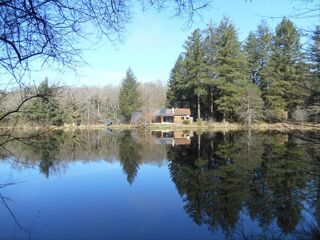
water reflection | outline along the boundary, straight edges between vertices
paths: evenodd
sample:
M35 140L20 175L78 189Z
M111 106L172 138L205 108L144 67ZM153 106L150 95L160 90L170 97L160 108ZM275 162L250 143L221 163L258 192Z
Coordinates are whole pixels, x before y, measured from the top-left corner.
M133 182L138 172L139 166L140 163L141 165L141 158L142 160L141 153L142 145L134 140L131 136L131 135L130 131L124 131L118 139L119 151L119 159L121 164L123 168L124 173L126 174L128 183L131 185Z
M190 145L191 143L191 139L193 136L193 132L188 130L179 130L173 131L167 130L163 130L161 131L157 130L155 131L151 131L151 134L153 139L156 144L162 144L175 146L176 145Z
M269 132L271 133L206 133L200 134L189 132L162 132L158 131L154 132L125 131L112 133L104 131L87 131L61 132L63 131L44 135L32 141L27 145L20 143L12 143L7 147L14 155L3 159L11 162L15 169L23 170L37 166L42 174L47 178L53 175L67 175L69 165L79 161L86 163L97 161L105 161L109 163L119 162L129 185L133 184L139 176L139 168L144 164L168 167L172 181L183 201L184 211L195 224L207 226L212 235L220 231L228 238L243 236L260 237L264 238L272 236L277 238L290 237L294 238L306 234L309 225L319 229L320 219L320 152L319 145L304 141L292 134Z
M257 133L254 138L248 138L248 135L234 134L229 134L225 136L221 134L203 134L200 139L199 134L188 149L179 146L170 148L168 152L168 157L171 161L169 167L172 179L185 202L184 208L196 224L207 224L213 233L220 226L227 237L234 232L239 223L241 211L246 211L251 219L257 220L260 226L265 229L275 221L284 234L293 233L303 218L302 214L308 201L311 205L311 209L319 227L319 149L315 146L298 144L293 137L283 134L273 134L266 137ZM315 155L309 155L310 150Z

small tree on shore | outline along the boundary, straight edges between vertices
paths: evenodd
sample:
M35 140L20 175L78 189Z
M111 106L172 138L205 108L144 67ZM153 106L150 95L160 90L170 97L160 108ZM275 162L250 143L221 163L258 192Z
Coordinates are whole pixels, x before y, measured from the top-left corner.
M239 113L239 118L246 123L249 128L251 127L252 123L262 118L263 110L264 103L261 97L261 92L259 88L257 86L250 82L248 82L243 86L241 95L239 103L240 103L239 108L237 109Z
M26 118L30 121L34 121L38 123L45 124L51 124L57 126L62 126L65 120L65 114L59 103L55 97L55 91L56 91L55 87L50 86L47 78L42 82L41 82L38 88L38 93L41 98L34 99L25 109L26 114Z
M133 71L129 68L126 73L126 77L122 80L119 96L119 108L118 112L119 116L123 119L125 123L129 123L132 115L135 112L140 110L142 104L141 101L141 95L139 91L138 90L138 83L135 76L134 75Z

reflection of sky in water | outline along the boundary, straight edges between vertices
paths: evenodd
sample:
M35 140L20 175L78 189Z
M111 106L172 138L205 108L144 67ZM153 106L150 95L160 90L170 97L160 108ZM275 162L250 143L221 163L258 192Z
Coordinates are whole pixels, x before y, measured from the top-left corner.
M19 223L27 232L21 231L4 204L0 205L0 239L16 238L47 239L67 238L80 239L114 238L159 239L177 238L184 239L206 239L214 237L218 239L245 235L253 238L260 234L267 236L295 238L295 235L284 235L273 212L269 226L262 226L259 217L260 205L253 204L258 215L251 219L247 202L256 200L248 197L250 186L256 188L267 182L272 199L268 203L275 211L288 195L282 194L282 185L277 184L279 180L291 183L291 172L306 167L310 168L306 161L305 165L298 165L282 173L277 169L269 169L268 174L274 173L277 179L274 184L270 178L262 178L253 186L244 184L254 169L256 177L263 173L263 165L260 160L241 158L247 151L246 136L231 135L224 138L221 134L214 135L214 144L204 137L201 141L201 160L197 160L198 140L196 134L190 146L173 146L153 145L154 141L146 140L144 144L127 135L121 137L125 152L121 154L116 151L114 156L107 156L105 160L101 151L109 152L99 147L100 151L92 155L91 143L86 143L88 147L87 152L79 147L79 155L88 156L86 160L64 161L59 165L59 157L52 157L53 165L48 165L50 170L56 164L62 168L47 175L40 171L41 155L36 147L36 159L28 168L18 164L14 167L6 161L0 162L0 183L4 182L11 173L14 180L21 183L1 189L2 196L10 199L5 200ZM266 150L273 158L267 161L276 168L282 164L292 164L288 151L299 149L291 157L300 159L300 153L307 153L291 143L287 144L289 138L281 135L275 138L277 142L274 148L274 139L255 138L257 146L249 156L257 157L265 151L257 142L266 143ZM295 229L299 231L311 224L316 224L315 209L311 205L310 189L315 187L316 179L313 174L313 179L308 182L304 189L293 184L290 195L293 199L289 204L295 204L301 199L295 197L302 193L300 219ZM222 230L219 221L230 222L238 215L238 223L229 234ZM215 219L218 223L213 234L209 229L208 217L211 213L221 219ZM202 225L197 225L192 215L198 206L201 211ZM230 171L239 179L228 179L224 181L218 177ZM58 146L56 139L50 139L49 146ZM215 153L211 168L207 169L209 159ZM208 204L210 209L197 205L197 197L200 203ZM197 188L209 186L209 193ZM128 179L129 173L133 175L131 185ZM106 142L101 138L98 142L105 146ZM120 152L119 142L114 141ZM98 160L90 161L89 155ZM281 210L281 214L293 213ZM235 197L234 192L244 195ZM276 154L286 158L277 159ZM209 201L213 198L221 203ZM230 166L230 158L235 167ZM222 154L231 157L221 158ZM48 146L45 141L42 147ZM27 152L26 156L34 156ZM214 164L218 158L218 166ZM178 195L180 190L184 196ZM63 146L71 143L66 141ZM222 194L227 190L226 197ZM238 197L242 200L236 203ZM291 218L285 215L283 219ZM170 160L166 161L166 155ZM241 175L242 171L248 171ZM208 179L213 180L209 184Z
M196 226L183 210L183 203L171 180L166 166L161 167L146 165L140 166L139 175L130 187L118 162L111 164L103 162L94 162L87 164L78 162L69 165L67 174L61 177L53 176L47 179L39 173L38 168L14 173L15 180L24 179L24 183L8 187L2 191L3 195L14 199L9 205L22 225L26 228L31 228L32 239L54 238L102 238L106 237L111 238L169 238L173 236L186 239L205 238L209 236L206 226ZM0 238L24 237L26 233L21 233L5 209L1 207ZM1 164L1 173L10 172L10 167L5 164Z

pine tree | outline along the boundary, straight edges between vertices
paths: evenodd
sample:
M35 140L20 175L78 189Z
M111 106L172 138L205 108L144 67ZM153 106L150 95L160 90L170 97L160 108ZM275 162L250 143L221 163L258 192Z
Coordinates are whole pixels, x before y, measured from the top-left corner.
M206 72L207 70L207 66L205 58L204 49L202 41L202 35L200 30L196 28L193 32L191 36L189 36L185 44L186 53L185 62L187 83L186 87L193 93L196 98L197 108L197 119L200 120L201 118L201 98L207 94L206 87L208 80Z
M38 88L38 93L41 98L36 99L29 104L26 109L26 118L31 121L36 121L37 123L48 124L52 124L57 126L61 126L65 120L65 114L60 105L58 101L54 97L54 88L49 85L47 77L43 82L41 82Z
M219 37L218 42L218 48L216 64L214 70L216 74L217 78L217 85L219 97L215 102L217 104L217 108L222 114L224 121L226 118L230 119L234 119L236 116L236 109L239 104L240 99L239 96L240 91L239 90L243 84L243 82L247 81L246 77L245 64L245 60L243 55L240 49L240 43L238 42L237 33L235 28L233 24L231 24L228 18L224 18L220 23L217 29L217 33Z
M311 43L309 47L309 56L311 73L316 77L319 79L320 77L320 25L319 25L317 26L316 26L311 38Z
M217 62L217 58L219 47L218 42L219 44L219 37L217 33L217 27L212 24L210 24L207 30L207 35L204 41L205 54L207 65L208 70L207 73L208 80L207 89L208 94L207 103L207 108L210 114L210 118L213 119L217 118L219 114L215 102L216 101L218 96L217 91L217 74L215 69Z
M261 85L261 71L266 68L270 57L271 52L272 40L272 35L267 25L263 21L258 27L256 33L250 32L249 34L244 47L244 51L247 59L250 77L251 81L257 85Z
M173 68L170 73L168 84L167 97L166 103L167 107L190 107L190 96L187 92L186 85L187 81L186 77L185 62L184 58L182 54L180 54Z
M142 103L141 102L141 95L139 91L138 90L138 83L135 76L134 75L133 71L129 68L126 73L126 77L122 80L121 86L119 94L119 116L123 118L124 122L128 123L130 120L133 113L138 111L141 107Z
M258 84L258 76L257 78L258 72L258 52L257 54L258 48L258 44L256 35L252 32L250 32L246 40L245 46L244 47L245 55L246 55L250 79L252 83Z
M262 71L262 81L261 85L266 106L268 119L273 121L286 120L288 116L288 113L290 118L290 116L298 104L301 104L304 96L302 89L296 86L302 85L305 71L305 67L303 63L303 55L301 50L300 37L299 33L291 21L287 19L283 19L280 24L276 28L276 34L274 37L274 43L271 56L267 68Z
M310 114L311 119L315 122L320 122L320 26L316 26L315 30L313 31L311 39L311 43L309 47L308 55L309 59L309 83L307 87L307 88L310 93L310 94L307 100L308 107Z

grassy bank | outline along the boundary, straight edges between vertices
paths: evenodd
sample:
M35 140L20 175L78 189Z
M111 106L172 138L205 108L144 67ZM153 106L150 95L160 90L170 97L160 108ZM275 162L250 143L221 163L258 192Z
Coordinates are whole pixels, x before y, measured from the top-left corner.
M228 131L243 130L248 129L248 126L239 123L235 123L205 122L196 123L184 125L172 124L152 124L146 125L146 128L150 130L161 130L165 129L172 130L182 130L186 129L207 131L205 130L214 131ZM306 124L284 123L256 123L251 126L252 130L260 131L273 130L283 131L294 130L309 131L307 130L320 130L320 124Z
M249 128L247 126L239 123L233 123L211 122L201 121L203 122L188 124L156 124L134 125L124 124L107 126L103 124L87 125L74 126L70 124L66 124L60 127L54 126L37 126L25 124L19 124L14 127L17 129L25 130L36 129L34 130L43 129L63 130L84 129L91 129L95 130L104 129L116 129L120 130L131 129L159 130L183 130L206 131L229 131L244 130ZM260 131L274 130L281 131L297 130L301 131L320 130L320 124L304 123L305 124L289 123L256 123L251 126L251 130ZM7 129L12 128L12 126L0 126L3 129Z

